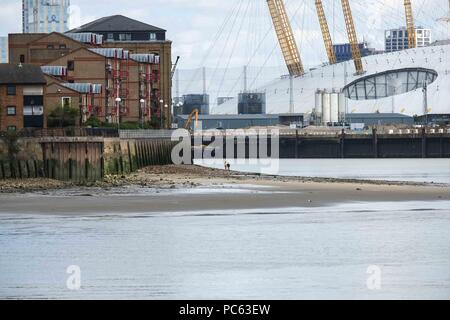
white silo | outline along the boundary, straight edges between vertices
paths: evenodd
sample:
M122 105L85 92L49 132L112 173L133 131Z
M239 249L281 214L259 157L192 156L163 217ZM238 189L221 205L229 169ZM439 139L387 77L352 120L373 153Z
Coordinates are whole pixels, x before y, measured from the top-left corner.
M330 101L330 122L334 123L338 123L339 121L339 93L335 91L334 91L329 95L331 96Z
M324 90L323 93L323 104L322 102L323 107L322 122L324 124L329 124L327 123L331 122L331 97L330 93L326 90Z
M339 95L339 117L340 121L344 121L345 120L346 106L346 98L344 92L340 92Z
M317 90L315 94L315 112L317 116L317 117L321 118L322 117L323 109L323 93L321 90Z

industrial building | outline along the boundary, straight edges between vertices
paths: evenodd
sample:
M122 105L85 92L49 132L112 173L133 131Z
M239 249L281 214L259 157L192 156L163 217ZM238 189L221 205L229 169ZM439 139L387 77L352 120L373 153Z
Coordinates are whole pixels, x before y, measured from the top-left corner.
M112 123L119 122L149 122L155 120L160 125L170 128L171 118L171 83L171 42L165 39L165 30L151 26L123 16L113 16L100 19L64 34L56 32L48 34L9 34L9 55L12 63L28 63L42 66L47 74L59 80L60 84L69 83L83 83L96 85L102 89L101 94L96 94L92 104L88 107L89 113L85 118L93 116ZM140 35L157 32L156 40L144 40L139 36L123 39L118 35L123 32ZM104 30L100 33L89 32L89 30ZM112 33L113 37L107 42L108 33Z
M266 102L265 93L259 93L257 92L253 93L246 92L238 94L238 114L266 114Z
M0 37L0 63L8 63L8 37Z
M241 129L253 127L259 127L284 125L287 126L293 124L301 126L303 123L303 114L273 114L269 115L261 114L242 114L240 115L199 115L198 119L203 130L218 129ZM189 117L188 115L179 115L174 119L179 128L184 127ZM194 123L191 123L191 129L194 129Z
M200 114L204 115L208 115L209 113L209 95L205 94L190 94L186 95L183 95L182 99L183 103L180 107L179 114L187 115L191 114L194 110L198 110Z
M333 49L335 53L336 57L336 61L339 62L347 61L352 59L351 45L348 43L344 43L346 44L337 44L333 45ZM362 58L363 57L375 54L380 53L380 52L373 48L369 48L368 43L366 42L361 42L363 43L359 43L359 47L361 54Z
M45 120L44 99L46 87L46 81L43 73L38 66L28 65L4 64L0 64L0 131L12 130L14 131L23 129L24 127L45 128Z
M414 117L396 113L361 113L355 114L351 113L345 115L345 119L346 123L353 124L364 124L364 126L370 126L393 125L400 125L398 124L407 125L414 125Z
M22 0L22 9L23 19L22 23L23 27L23 33L45 33L58 32L62 33L68 31L69 21L69 12L70 0Z
M402 27L402 28L386 30L385 33L385 52L392 52L404 50L409 49L408 31L406 27ZM425 47L430 45L432 41L431 36L431 29L427 29L422 27L417 27L419 28L415 28L416 34L416 47Z

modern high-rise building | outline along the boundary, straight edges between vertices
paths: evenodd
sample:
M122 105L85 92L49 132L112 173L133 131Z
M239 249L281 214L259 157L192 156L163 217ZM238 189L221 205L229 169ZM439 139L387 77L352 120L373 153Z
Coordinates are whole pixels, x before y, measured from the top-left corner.
M23 16L23 33L36 33L65 32L68 30L69 14L68 10L70 5L70 0L22 0L22 4L23 8L22 12Z
M409 49L408 36L408 32L405 26L403 28L387 30L385 32L385 51L390 52L399 51ZM425 47L431 45L431 29L426 29L422 27L418 27L416 30L416 39L417 47Z
M0 63L7 63L8 61L8 37L0 37Z

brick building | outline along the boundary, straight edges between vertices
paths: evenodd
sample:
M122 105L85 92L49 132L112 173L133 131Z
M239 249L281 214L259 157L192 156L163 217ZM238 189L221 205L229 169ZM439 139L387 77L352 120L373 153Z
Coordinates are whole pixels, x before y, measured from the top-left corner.
M46 81L43 73L38 66L23 64L0 64L0 131L13 130L20 130L25 127L42 128L46 127L46 119L44 105L44 97L46 89Z
M89 83L97 85L102 88L102 92L95 95L91 111L87 117L94 115L113 123L119 121L150 121L151 116L161 117L161 109L164 113L164 126L169 127L171 120L171 108L162 108L166 105L171 106L171 42L165 39L165 30L122 16L112 16L97 20L63 34L54 32L49 34L9 34L9 49L10 61L14 63L28 63L46 67L58 67L66 69L66 74L54 75L62 83Z

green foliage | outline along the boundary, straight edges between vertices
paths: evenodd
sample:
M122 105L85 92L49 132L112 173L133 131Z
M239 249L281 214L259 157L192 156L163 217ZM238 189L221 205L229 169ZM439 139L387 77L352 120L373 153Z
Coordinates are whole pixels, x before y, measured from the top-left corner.
M95 116L91 116L84 124L84 126L88 127L97 128L116 128L118 127L117 123L111 123L103 122ZM120 129L125 130L137 130L142 128L141 123L139 122L121 122L120 125ZM153 122L145 122L143 125L143 129L150 129L159 128L159 123L160 122L157 121Z
M72 108L68 106L63 108L59 107L56 108L48 115L47 124L49 128L73 127L78 125L80 120L80 111L76 108Z
M15 131L10 130L5 132L0 135L0 139L2 139L6 145L7 147L8 158L11 160L14 160L21 149L20 145L18 141L19 137L16 131Z
M87 127L97 128L100 127L104 127L104 126L98 117L92 116L83 124Z

